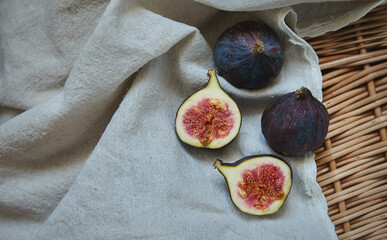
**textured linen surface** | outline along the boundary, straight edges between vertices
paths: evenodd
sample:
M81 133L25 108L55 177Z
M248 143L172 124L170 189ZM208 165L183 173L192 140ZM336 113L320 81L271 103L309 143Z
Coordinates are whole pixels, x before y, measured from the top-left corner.
M267 104L278 96L303 86L310 88L314 95L321 99L321 77L317 57L311 47L299 36L313 36L342 27L359 18L380 3L376 2L339 2L295 4L307 2L298 0L227 1L221 0L176 1L168 0L155 1L29 0L2 0L0 7L0 239L336 239L333 225L328 217L325 199L315 179L316 169L312 153L302 157L283 157L293 170L293 187L282 209L274 215L258 217L245 214L236 209L230 200L226 184L222 176L212 165L216 158L230 163L251 154L275 154L267 145L260 128L261 113ZM225 148L217 150L197 149L181 143L175 134L174 125L176 111L183 100L204 86L208 80L207 70L214 67L212 52L217 36L228 26L247 19L266 22L277 32L284 46L285 62L281 73L271 85L261 90L251 91L236 89L219 76L221 86L239 105L243 117L241 130L236 139Z

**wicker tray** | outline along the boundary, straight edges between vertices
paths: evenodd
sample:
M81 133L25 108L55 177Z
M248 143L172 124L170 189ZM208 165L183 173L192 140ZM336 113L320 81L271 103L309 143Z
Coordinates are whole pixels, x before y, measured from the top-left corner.
M334 225L339 239L387 239L387 136L386 132L387 118L387 5L381 5L356 22L338 31L329 33L321 37L305 39L312 45L319 57L323 78L323 103L327 108L330 115L330 128L324 146L316 150L317 179L327 200L328 208L328 213Z

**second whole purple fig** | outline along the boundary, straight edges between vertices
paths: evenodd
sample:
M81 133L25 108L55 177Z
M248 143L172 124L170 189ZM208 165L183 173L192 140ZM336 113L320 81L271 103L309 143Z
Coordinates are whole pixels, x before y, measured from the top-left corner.
M285 155L289 155L293 156L306 154L312 151L321 145L324 141L328 131L329 121L329 115L324 105L312 95L309 89L303 87L294 92L286 94L276 100L267 106L262 115L261 124L263 134L270 147L277 152Z

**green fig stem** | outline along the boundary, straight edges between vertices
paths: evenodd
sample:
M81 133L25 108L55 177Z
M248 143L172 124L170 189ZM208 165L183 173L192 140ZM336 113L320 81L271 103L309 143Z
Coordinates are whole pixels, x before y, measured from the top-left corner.
M312 94L308 88L304 86L294 92L296 93L297 100L298 99L299 99L303 100L311 96Z
M213 166L217 169L219 169L220 166L221 168L222 161L219 159L218 159L214 162Z
M208 69L208 74L210 77L207 87L220 87L220 85L216 74L216 70L212 69L210 69L209 71Z

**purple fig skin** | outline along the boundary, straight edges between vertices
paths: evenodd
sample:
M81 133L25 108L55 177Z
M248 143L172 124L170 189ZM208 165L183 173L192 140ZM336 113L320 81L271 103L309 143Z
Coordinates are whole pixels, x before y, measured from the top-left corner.
M228 28L221 34L217 40L214 53L214 60L218 69L219 75L223 76L226 80L237 88L252 89L258 89L266 86L278 75L282 67L284 59L283 54L283 49L280 40L274 31L268 26L262 23L251 21L245 21L232 26Z
M275 151L284 155L294 156L303 155L312 151L321 145L324 141L328 131L329 119L329 115L324 105L319 100L312 96L311 92L305 87L303 87L295 92L286 94L276 100L267 106L262 115L261 124L263 134L270 147Z

